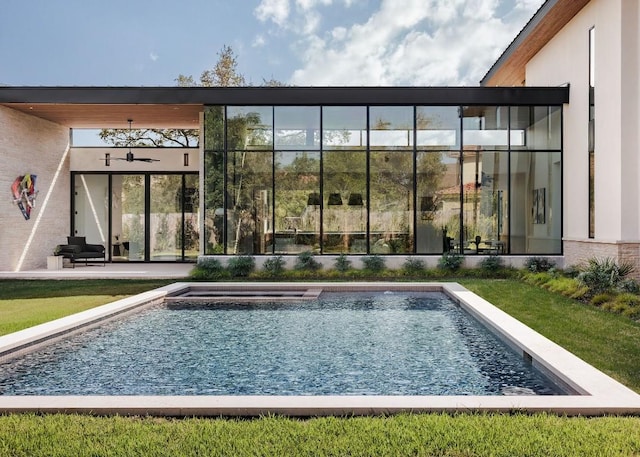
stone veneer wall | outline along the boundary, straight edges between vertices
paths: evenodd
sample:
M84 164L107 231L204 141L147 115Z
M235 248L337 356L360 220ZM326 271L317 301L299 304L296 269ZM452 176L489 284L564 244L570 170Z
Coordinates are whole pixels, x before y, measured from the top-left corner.
M46 266L46 257L52 254L56 245L65 242L70 229L70 179L68 149L69 145L69 128L4 107L0 105L0 196L0 267L0 271L8 271L27 270ZM25 220L17 205L13 204L11 196L11 185L17 177L26 173L37 174L36 188L39 192L29 220Z
M578 265L585 262L591 258L612 258L618 263L630 263L634 265L636 269L632 275L635 279L640 279L640 242L625 242L621 241L615 242L607 242L592 240L569 240L565 239L564 244L565 266Z

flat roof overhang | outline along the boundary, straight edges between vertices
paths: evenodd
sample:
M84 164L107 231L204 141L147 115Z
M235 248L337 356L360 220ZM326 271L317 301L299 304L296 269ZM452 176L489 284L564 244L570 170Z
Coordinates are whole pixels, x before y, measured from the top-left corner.
M127 119L134 119L134 127L161 128L199 128L199 115L206 105L244 105L248 106L269 105L309 106L322 105L499 105L561 105L569 102L569 87L563 87L35 87L9 86L0 88L0 104L71 128L127 128Z

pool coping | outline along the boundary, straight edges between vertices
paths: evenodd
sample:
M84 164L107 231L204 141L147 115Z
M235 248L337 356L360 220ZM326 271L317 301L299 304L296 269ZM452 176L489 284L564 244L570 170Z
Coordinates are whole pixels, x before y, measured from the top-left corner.
M523 324L472 292L457 283L422 282L418 283L376 282L341 283L335 282L298 282L220 283L179 282L14 333L0 337L0 360L12 353L49 340L141 306L162 301L167 296L174 296L193 288L213 288L217 290L287 290L320 289L328 291L442 291L490 329L537 367L577 394L554 396L266 396L0 396L0 413L30 412L47 413L78 413L102 415L209 416L255 416L274 414L290 416L353 415L374 415L404 412L509 412L513 411L546 412L569 415L637 414L640 410L640 395Z

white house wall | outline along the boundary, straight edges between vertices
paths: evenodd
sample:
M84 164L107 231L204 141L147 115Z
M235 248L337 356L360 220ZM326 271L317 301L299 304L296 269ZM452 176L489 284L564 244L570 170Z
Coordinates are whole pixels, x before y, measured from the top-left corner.
M526 86L550 86L570 84L570 103L564 107L564 138L563 173L564 199L563 210L565 263L571 265L590 257L611 257L638 262L638 241L640 237L639 154L638 127L639 123L638 110L640 103L638 87L639 63L638 27L639 23L638 0L593 0L580 11L526 66ZM595 238L589 239L589 195L588 124L589 102L589 30L595 27Z
M4 107L0 106L0 156L2 163L0 178L0 194L4 196L0 202L0 271L12 271L27 270L46 266L46 256L52 255L56 245L65 243L69 230L70 217L69 180L69 130L63 126ZM16 178L28 173L37 175L36 186L38 193L35 206L29 220L25 220L19 208L11 201L11 185Z

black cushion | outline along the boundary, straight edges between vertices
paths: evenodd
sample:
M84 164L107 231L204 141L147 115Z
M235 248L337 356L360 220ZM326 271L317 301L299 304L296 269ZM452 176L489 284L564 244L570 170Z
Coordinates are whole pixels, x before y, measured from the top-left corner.
M68 238L67 236L68 244L73 245L77 245L82 247L82 250L84 250L84 246L86 245L86 237L69 236Z

